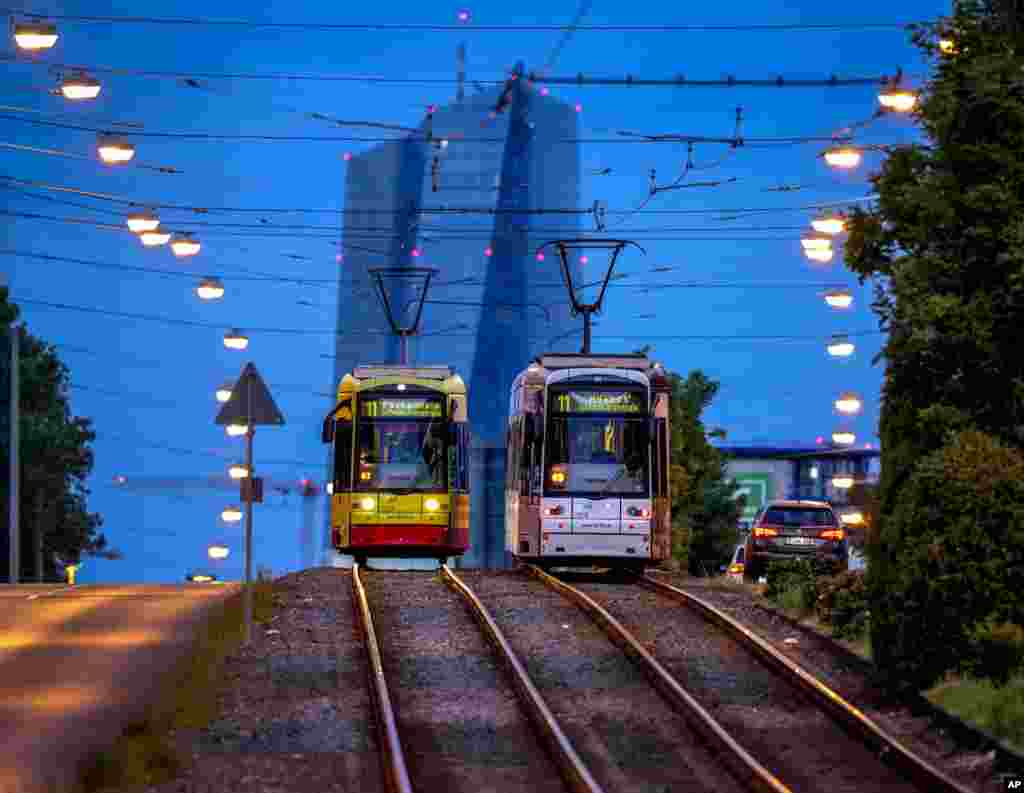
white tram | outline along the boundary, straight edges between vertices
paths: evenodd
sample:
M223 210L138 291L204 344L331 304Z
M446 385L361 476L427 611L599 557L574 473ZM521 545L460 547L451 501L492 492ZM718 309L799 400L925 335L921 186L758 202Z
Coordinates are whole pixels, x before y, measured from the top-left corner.
M669 411L670 385L665 370L641 354L609 355L560 353L543 355L515 378L512 388L506 464L506 548L517 560L545 566L597 565L639 571L670 556L669 457Z

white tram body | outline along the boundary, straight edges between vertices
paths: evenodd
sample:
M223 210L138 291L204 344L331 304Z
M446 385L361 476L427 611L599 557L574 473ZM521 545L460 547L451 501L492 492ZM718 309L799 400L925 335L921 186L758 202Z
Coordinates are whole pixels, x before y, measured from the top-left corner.
M668 474L670 385L664 369L643 355L604 355L559 353L543 355L514 379L511 396L505 490L506 548L517 560L551 566L597 565L639 568L667 559L670 552L670 522Z

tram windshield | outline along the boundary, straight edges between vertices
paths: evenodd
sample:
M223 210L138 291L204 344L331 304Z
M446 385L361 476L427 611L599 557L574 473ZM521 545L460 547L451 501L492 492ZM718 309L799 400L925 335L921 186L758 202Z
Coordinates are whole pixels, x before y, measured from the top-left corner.
M647 496L649 491L649 465L650 451L644 395L640 392L591 392L555 394L545 447L546 461L545 491L551 495L567 493Z
M411 399L381 398L361 400L358 420L355 486L357 490L436 490L446 488L445 443L445 427L440 400L417 398Z

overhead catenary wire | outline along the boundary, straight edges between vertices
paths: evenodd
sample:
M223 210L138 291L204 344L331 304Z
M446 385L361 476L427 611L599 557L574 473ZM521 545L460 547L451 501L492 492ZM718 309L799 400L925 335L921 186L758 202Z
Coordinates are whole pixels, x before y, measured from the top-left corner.
M201 27L235 27L292 30L412 32L432 32L457 31L462 34L469 32L546 32L571 30L575 32L660 32L667 33L690 32L733 32L854 31L905 30L908 26L925 20L897 21L798 23L726 24L715 25L701 24L577 24L563 25L541 24L460 24L370 22L362 23L310 22L233 19L218 19L210 17L177 17L53 14L35 12L22 8L5 7L3 13L29 18L82 23Z
M408 216L408 209L361 209L270 207L232 207L177 204L130 198L0 174L0 181L59 192L64 192L122 204L126 206L188 211L203 214L214 212L260 213L267 214L283 213L310 214ZM607 210L607 215L632 214L646 214L691 215L714 214L796 212L833 207L845 204L877 200L878 195L873 193L868 195L785 207L738 207L689 209L659 209L637 212L633 210ZM475 207L428 206L418 209L418 213L433 214L496 215L510 213L532 215L556 214L589 215L594 213L593 208L554 208L510 209Z
M14 296L13 301L19 304L141 321L159 322L165 324L202 328L223 329L230 326L169 317L163 317L99 309L91 306L79 306ZM717 341L812 341L819 342L831 339L835 334L801 335L667 335L660 336L642 335L599 334L600 338L632 340ZM323 335L343 337L356 334L338 333L334 330L257 327L245 326L249 332L289 335ZM881 330L843 331L846 336L880 335L885 332ZM389 329L380 331L362 331L357 335L393 335ZM445 334L455 336L476 337L476 333L462 334ZM534 337L544 340L547 336ZM424 332L421 336L430 335Z
M7 142L0 142L0 148L22 152L90 161L98 165L106 165L98 159L90 155L47 148ZM182 174L181 170L172 167L151 165L133 160L125 163L119 163L117 167L137 168L169 174ZM99 128L95 130L100 133Z
M399 136L369 136L270 134L245 134L239 133L134 130L124 135L136 138L272 143L284 142L339 143L402 143L410 138ZM606 138L588 137L554 138L545 140L546 145L609 144L647 145L686 141L725 144L732 144L735 139L700 136L670 136L620 135ZM806 144L846 141L848 136L824 136L820 135L769 137L744 136L743 145L749 147L761 145ZM106 130L102 127L4 114L0 114L0 119L17 123L103 135ZM450 139L458 143L505 143L505 136L489 136L479 137L462 136Z

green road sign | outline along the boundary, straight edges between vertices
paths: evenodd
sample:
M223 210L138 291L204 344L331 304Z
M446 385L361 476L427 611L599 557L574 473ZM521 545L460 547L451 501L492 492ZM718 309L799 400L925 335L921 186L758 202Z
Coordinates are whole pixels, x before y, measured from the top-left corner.
M764 506L771 497L773 490L773 473L739 473L733 476L740 487L737 493L737 497L742 495L746 497L745 507L742 515L743 519L752 519L757 512Z

